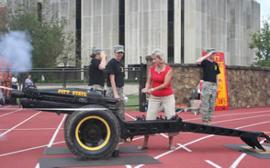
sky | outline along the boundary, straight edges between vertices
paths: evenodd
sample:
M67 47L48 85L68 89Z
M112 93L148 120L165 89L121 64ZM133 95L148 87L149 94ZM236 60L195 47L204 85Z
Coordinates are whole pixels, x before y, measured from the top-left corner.
M270 0L255 0L258 1L260 3L261 11L261 18L262 20L266 18L270 17Z

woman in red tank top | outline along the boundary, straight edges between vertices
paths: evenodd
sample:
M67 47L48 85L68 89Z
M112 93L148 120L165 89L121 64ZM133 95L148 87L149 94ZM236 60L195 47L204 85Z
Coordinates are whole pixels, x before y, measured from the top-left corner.
M146 120L155 120L158 112L161 112L161 106L163 111L164 109L165 116L169 119L175 115L175 102L174 93L172 88L172 84L173 74L171 67L165 63L164 58L163 52L158 49L154 50L154 51L152 55L153 59L153 64L150 68L148 72L146 85L142 92L145 93L149 94L148 108L146 116ZM144 141L143 145L140 149L147 149L147 148L149 137L150 136L146 135ZM176 135L174 134L169 134L169 149L174 149L174 146L172 145L173 139L173 135Z

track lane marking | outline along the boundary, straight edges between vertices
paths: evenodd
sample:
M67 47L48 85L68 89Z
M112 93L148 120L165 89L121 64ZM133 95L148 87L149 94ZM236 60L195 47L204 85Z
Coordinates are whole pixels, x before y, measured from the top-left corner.
M211 165L216 168L222 168L222 167L213 162L209 160L205 160L205 162Z
M237 116L244 115L253 114L266 113L270 111L268 110L261 110L263 111L249 112L239 112L231 114L229 111L230 114L226 114L214 115L213 118L219 118L229 116ZM201 120L201 117L197 117L193 118L184 120L182 121L188 121ZM136 118L127 113L124 114L126 115L135 120L136 120ZM179 115L181 115L180 113Z
M37 146L29 148L26 148L24 149L11 152L5 153L0 154L0 157L3 157L17 154L33 150L46 147L48 144L44 144L44 145ZM58 144L62 144L66 142L62 141L58 141L60 142L55 142L54 145Z
M231 168L237 167L238 165L247 154L245 153L243 154L241 154L234 162L230 167Z
M14 111L13 111L0 115L0 118L4 117L9 115L23 110L21 107L20 109L18 109Z
M137 119L129 114L125 113L125 115L134 120L135 120ZM168 138L168 136L166 134L162 133L160 135L166 138L167 140ZM191 150L185 147L183 149L189 152L193 152ZM144 138L142 137L140 138L138 139L140 139ZM179 143L178 145L183 145ZM134 138L134 140L135 140L135 139Z
M203 137L202 137L189 142L184 144L183 146L187 146L203 140L214 136L216 135L208 135ZM160 159L160 158L169 154L179 149L183 148L182 146L178 146L176 149L167 151L163 153L161 153L161 154L154 157L154 159ZM261 125L270 123L270 121L264 121L266 122L261 122L253 124L246 125L239 127L235 128L235 129L239 129L253 126ZM138 165L133 168L139 168L145 166L142 164L140 165ZM270 115L265 115L268 116Z
M32 115L23 121L16 125L4 132L0 134L0 139L2 137L16 128L22 125L33 118L41 113L42 112L37 112L39 113L36 113Z
M198 141L191 141L192 143L188 144L190 143L184 144L185 145L179 144L177 142L178 147L175 149L167 151L169 152L168 154L170 154L171 152L172 150L172 152L182 148L184 149L185 147L189 145L200 141L204 139L212 137L213 136L215 135L209 135L204 137L203 138L203 139L199 138ZM212 123L214 124L227 122L234 121L242 120L251 118L255 118L263 116L263 117L268 116L270 115L266 115L262 114L262 115L253 116L245 117L234 119L220 121L214 122ZM264 111L257 112L253 112L252 114L256 114L260 113L269 112L269 110L262 110ZM136 118L132 116L129 114L125 113L127 116L135 120ZM137 165L139 166L135 166L135 168L139 168L145 166L143 165ZM158 159L163 156L167 155L167 153L166 151L164 155L160 154L162 155L156 159ZM233 114L226 114L228 115L218 116L221 117L226 116L230 116ZM186 120L184 121L189 121L194 120L196 119L192 119L190 120ZM188 150L192 151L188 148L184 150L190 151ZM237 115L241 115L244 113L240 113ZM251 114L252 113L245 113L247 114ZM200 119L202 118L197 118ZM238 128L239 129L242 127ZM130 165L125 165L128 166Z
M5 156L18 153L31 150L34 149L42 148L48 145L43 145L41 146L35 147L22 150L8 153L4 154L1 154L0 157L3 156ZM212 137L214 135L209 135L211 136L207 136L202 139L203 138L199 138L198 141L196 141L197 142L204 139ZM188 145L192 144L192 143L188 143L184 145ZM140 138L136 138L139 139L144 138L142 137L138 137ZM65 141L61 142L61 143L65 143L63 142ZM55 143L53 144L57 144L59 143ZM258 113L260 112L255 112ZM193 143L195 143L195 140L194 142ZM241 114L243 114L242 112Z
M215 116L214 114L213 118L220 118L230 116L238 116L245 115L254 114L265 113L270 112L270 110L261 110L263 111L249 112L239 112L231 114L225 114L217 115ZM183 121L188 121L201 120L201 117L198 117L194 118L184 120L183 118ZM127 113L124 114L134 120L136 120L136 118L131 115Z
M231 168L236 168L244 158L246 155L247 157L247 154L242 152L242 154L234 161L230 167ZM261 143L259 144L261 144L265 141L263 140L259 142Z
M50 147L53 145L53 141L54 141L59 131L67 116L67 114L64 114L63 118L62 119L54 133L47 147L49 148Z
M191 152L193 151L182 144L178 143L176 144L181 147L187 151L190 152Z
M26 129L21 128L23 129L13 129L13 131L44 131L51 130L55 130L55 128L24 128ZM0 129L0 131L2 131L9 130L7 128L5 129ZM60 130L63 130L63 128L60 128Z
M127 113L125 113L125 115L134 120L138 120L136 118L131 115Z
M270 111L270 110L261 110L263 111L249 112L245 112L243 113L241 112L233 114L225 114L217 115L215 116L214 114L213 118L220 118L230 116L238 116L252 114L266 113ZM186 120L183 121L190 121L197 120L201 120L201 117L197 117L199 118L195 118Z
M183 146L181 143L177 143L178 146L182 146L184 147L182 148L188 152L192 152L192 150L188 148ZM170 138L165 134L163 133L159 134L167 139ZM177 133L176 137L178 135Z
M67 114L64 114L64 115L61 121L55 131L48 145L47 144L47 148L48 148L52 146L55 139L59 131L67 116ZM39 162L38 162L35 167L36 168L40 168L40 166Z
M13 107L10 105L6 105L8 106L2 106L0 109L0 110L5 109L11 109Z
M29 151L26 149L24 150L22 150L16 152L12 152L9 154L14 154L19 152L22 151L21 152L25 151ZM6 154L1 154L0 156L4 156L9 155L8 153ZM38 147L41 148L46 146L48 145L43 145L41 146ZM140 139L144 137L142 137L137 138ZM36 147L32 148L34 149L36 149ZM31 148L29 148L29 150L33 149ZM212 137L211 134L210 137ZM260 112L255 112L258 113ZM56 144L58 143L53 143ZM241 114L243 114L242 112ZM249 112L249 114L250 114L250 113ZM239 115L240 115L240 114L239 113ZM204 137L204 139L205 139L205 138ZM201 138L201 140L202 140L202 139ZM63 142L62 141L62 143L63 143ZM195 142L194 141L194 143L195 143ZM192 144L192 143L191 142L191 144Z
M227 122L236 121L248 119L254 118L258 118L268 116L270 115L261 114L261 115L252 116L239 118L233 119L225 120L214 122L211 123L214 124L218 124Z

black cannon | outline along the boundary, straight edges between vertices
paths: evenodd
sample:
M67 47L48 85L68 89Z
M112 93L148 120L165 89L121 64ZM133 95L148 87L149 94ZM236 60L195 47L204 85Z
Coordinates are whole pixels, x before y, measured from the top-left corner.
M230 136L240 137L245 143L253 148L257 148L261 150L265 150L258 140L258 138L264 138L266 142L270 142L269 136L262 132L257 132L245 131L201 124L192 123L183 121L180 117L176 116L170 119L164 119L160 118L156 120L148 121L141 118L135 121L124 121L115 114L118 109L118 101L101 95L84 91L60 89L53 92L51 91L40 91L34 88L27 88L23 91L13 91L12 96L21 98L21 103L24 108L36 108L39 110L59 113L64 113L68 115L64 125L64 133L66 143L70 151L81 159L98 159L111 157L116 147L119 142L120 138L124 139L131 138L138 135L146 135L158 133L186 132L190 132Z

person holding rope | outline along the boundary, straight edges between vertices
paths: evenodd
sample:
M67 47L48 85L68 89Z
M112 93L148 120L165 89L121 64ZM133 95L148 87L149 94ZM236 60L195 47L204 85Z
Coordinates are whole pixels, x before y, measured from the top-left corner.
M173 88L172 89L173 72L171 67L165 63L164 54L160 49L155 49L152 53L153 61L153 65L149 68L148 72L146 85L144 89L142 89L142 92L151 95L149 96L148 107L146 116L146 120L155 120L159 111L161 106L164 108L165 116L169 119L176 115L175 108L175 100ZM174 145L173 147L173 137L176 133L169 133L169 142L168 146L170 150L176 149ZM142 146L138 148L140 149L147 149L148 145L149 135L145 135L144 141Z

